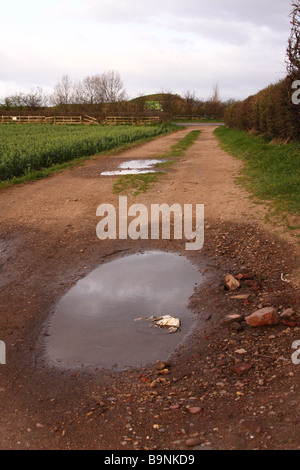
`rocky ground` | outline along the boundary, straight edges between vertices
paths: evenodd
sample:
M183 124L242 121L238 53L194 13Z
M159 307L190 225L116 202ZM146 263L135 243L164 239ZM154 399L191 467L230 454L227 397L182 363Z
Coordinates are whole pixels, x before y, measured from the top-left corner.
M276 230L264 222L265 207L256 205L249 200L247 193L235 185L234 178L242 165L220 149L210 128L205 128L195 146L148 192L134 199L129 193L129 199L146 204L157 202L204 203L206 208L205 246L201 252L185 252L183 243L174 240L153 242L115 241L100 242L95 235L97 205L103 202L117 203L117 196L112 194L112 178L99 179L99 171L128 158L156 156L184 136L186 129L111 157L98 157L80 167L41 181L1 191L0 232L1 305L0 338L7 344L7 365L0 365L0 449L86 449L125 450L244 449L300 449L300 365L292 363L293 343L300 340L299 301L299 247L281 226ZM97 367L68 370L48 362L44 352L46 324L61 296L80 279L101 263L150 248L176 252L188 257L199 269L199 285L188 303L194 314L194 328L189 337L168 360L121 372L103 370ZM253 313L265 308L269 326L249 326L249 318Z

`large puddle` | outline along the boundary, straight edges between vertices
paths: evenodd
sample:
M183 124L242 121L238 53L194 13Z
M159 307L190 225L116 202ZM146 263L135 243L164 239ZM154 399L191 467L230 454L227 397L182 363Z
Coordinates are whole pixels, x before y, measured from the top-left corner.
M128 256L102 265L85 278L79 281L59 302L51 324L50 335L47 340L47 354L50 360L70 369L75 366L90 365L123 370L131 366L140 366L159 360L167 360L191 329L193 321L192 313L187 307L189 297L193 294L195 285L199 280L199 272L186 258L170 253L150 251L145 253ZM152 316L159 317L167 315L180 319L181 327L176 333L170 333L168 329L161 329L148 320Z
M166 162L166 160L157 160L153 159L149 160L144 160L134 160L121 163L118 170L102 172L101 175L104 176L116 176L131 175L147 173L156 173L155 165L161 163Z

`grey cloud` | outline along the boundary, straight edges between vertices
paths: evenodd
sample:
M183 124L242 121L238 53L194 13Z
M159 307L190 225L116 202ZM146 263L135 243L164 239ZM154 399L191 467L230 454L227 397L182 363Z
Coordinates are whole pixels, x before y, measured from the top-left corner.
M109 2L102 0L79 0L79 6L75 7L68 3L68 14L76 15L102 24L127 25L129 29L132 25L153 28L154 33L156 28L179 32L184 34L191 33L200 37L210 39L224 43L242 45L251 40L263 27L268 28L276 35L284 34L287 39L289 31L289 22L290 0L254 0L250 1L236 0L215 0L211 2L204 0L152 0L148 2L137 0L114 0Z
M174 22L174 19L182 20L187 19L191 20L202 19L233 21L258 25L265 25L274 28L281 29L285 29L288 22L288 15L290 8L290 0L254 0L250 1L236 0L215 0L212 2L205 0L153 0L149 2L138 0L114 0L110 2L95 0L82 0L79 8L78 13L88 16L99 22L126 23L153 23L161 24L165 26Z
M72 31L66 29L72 41L79 35L72 50L63 42L58 46L45 44L41 52L30 43L21 50L19 44L15 47L10 44L0 57L2 81L29 88L39 85L43 87L52 86L63 73L68 73L75 78L81 78L86 74L99 72L95 67L119 69L126 86L136 92L158 91L162 88L180 92L189 89L194 89L200 97L206 97L215 82L219 79L222 95L245 97L265 86L277 76L281 79L285 69L284 58L290 27L288 15L290 10L290 0L168 0L110 0L61 0L59 9L54 6L48 20L53 22L51 31L55 29L55 22L59 16L59 24L66 24L66 28L73 24ZM94 51L96 60L86 58L85 51ZM129 59L125 61L126 53ZM25 38L31 35L26 33ZM78 58L74 53L76 49Z

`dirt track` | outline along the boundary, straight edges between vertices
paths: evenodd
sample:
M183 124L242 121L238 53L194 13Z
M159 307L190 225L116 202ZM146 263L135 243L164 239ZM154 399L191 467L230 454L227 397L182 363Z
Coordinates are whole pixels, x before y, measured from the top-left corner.
M195 315L199 317L199 327L187 343L172 356L166 382L150 387L157 375L155 363L142 369L118 373L97 370L65 371L48 365L44 359L43 336L46 332L45 324L60 297L101 262L151 247L184 254L184 244L173 240L153 242L115 241L100 242L96 236L96 208L102 203L118 204L118 196L112 193L113 178L99 177L100 171L114 169L120 160L158 156L190 131L183 130L115 155L95 157L84 165L40 181L4 190L0 194L0 288L0 339L7 343L7 366L0 365L0 449L82 449L187 449L189 444L204 445L218 449L243 449L264 448L275 449L300 448L300 367L291 364L292 342L300 339L300 328L283 325L255 330L244 325L239 329L221 326L220 319L232 312L250 313L260 306L292 307L299 312L299 255L296 245L280 227L274 235L274 227L264 224L265 207L250 202L249 195L233 182L242 164L221 150L212 132L214 128L203 127L200 138L181 160L147 192L135 198L129 194L129 203L138 202L148 205L155 203L205 204L206 241L203 251L189 253L188 258L197 265L207 281L193 303ZM249 302L234 301L224 290L223 279L227 273L252 272L262 288L255 292L250 290ZM241 360L234 352L242 347L248 352L242 359L253 367L247 375L238 378L232 367ZM282 273L292 282L286 283L281 280Z

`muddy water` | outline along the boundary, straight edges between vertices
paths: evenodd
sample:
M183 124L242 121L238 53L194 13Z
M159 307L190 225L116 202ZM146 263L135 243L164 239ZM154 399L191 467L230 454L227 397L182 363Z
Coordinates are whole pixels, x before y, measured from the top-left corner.
M199 272L187 259L178 255L162 252L149 251L145 253L128 256L102 265L81 281L60 300L53 318L46 347L48 359L69 368L84 365L96 365L100 367L122 369L132 366L139 366L158 360L166 360L191 329L193 320L192 314L187 308L188 299L193 294L195 283L199 282ZM168 315L181 319L181 330L172 334L155 326L146 319L152 316L163 316Z
M146 173L155 173L154 165L165 162L167 160L158 160L152 159L150 160L135 160L124 162L119 165L119 169L115 171L108 171L100 173L103 176L113 176L132 175Z

